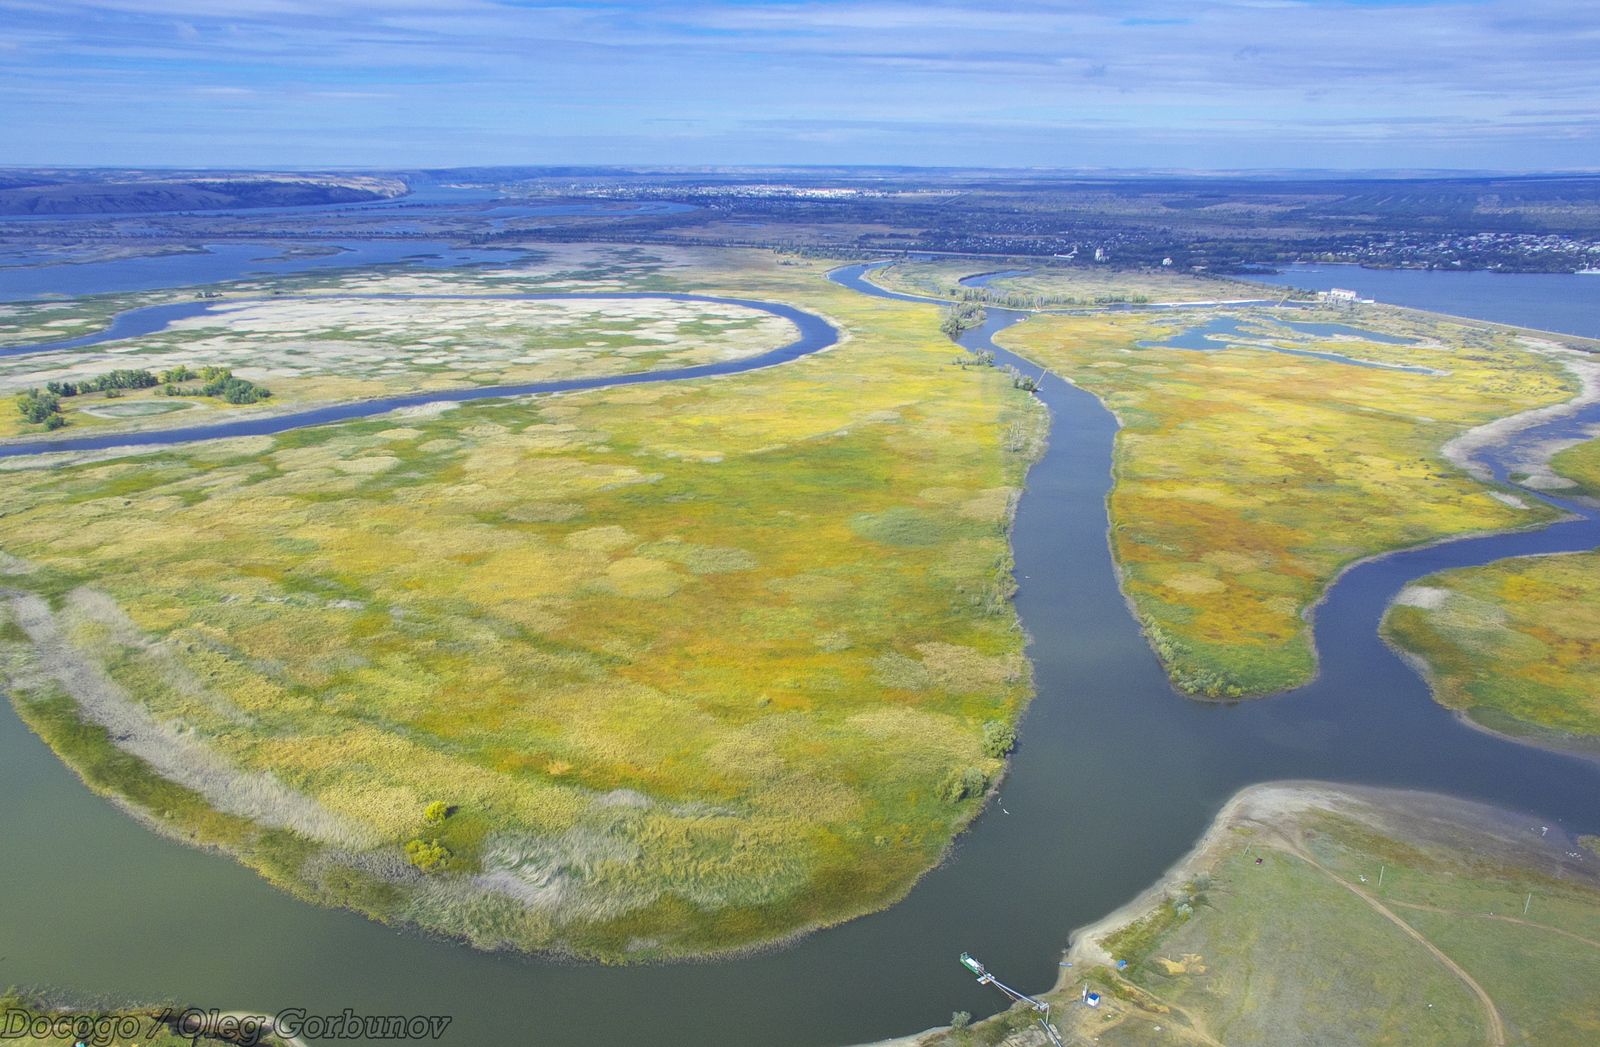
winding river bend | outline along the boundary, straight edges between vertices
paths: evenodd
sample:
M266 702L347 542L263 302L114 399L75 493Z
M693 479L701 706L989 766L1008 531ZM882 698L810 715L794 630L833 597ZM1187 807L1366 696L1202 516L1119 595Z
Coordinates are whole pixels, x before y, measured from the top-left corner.
M343 404L307 411L209 425L129 434L0 445L0 458L51 451L81 451L120 447L162 445L220 438L274 434L305 427L370 416L428 403L452 402L684 380L746 372L791 361L837 344L839 332L821 317L787 305L748 300L663 292L542 295L427 296L431 300L574 300L655 299L735 305L768 313L793 322L801 335L795 342L759 355L707 365L555 381L438 391ZM66 341L0 349L0 356L14 356L86 346L163 330L171 321L203 313L209 306L181 303L143 308L119 315L105 331ZM396 300L410 300L411 296L388 296Z
M1438 569L1531 553L1600 546L1600 521L1574 505L1575 522L1405 552L1355 568L1336 584L1315 623L1324 671L1315 683L1275 699L1233 706L1187 702L1174 693L1120 598L1107 548L1105 503L1115 422L1091 395L1048 375L1038 391L1054 415L1049 453L1031 472L1014 531L1021 612L1039 685L1003 797L962 837L955 855L896 906L766 955L727 963L625 969L551 965L396 933L359 916L304 906L223 857L193 851L157 837L88 792L5 707L0 708L0 883L6 884L6 918L0 921L0 981L81 987L84 991L267 1013L291 1006L322 1014L454 1014L445 1044L562 1044L643 1041L661 1045L795 1047L862 1042L944 1023L953 1009L989 1014L1001 1006L953 962L969 949L1027 992L1049 987L1070 929L1103 915L1145 887L1190 846L1229 794L1266 778L1306 778L1438 790L1539 813L1528 822L1593 833L1600 828L1600 769L1590 762L1517 745L1465 727L1430 699L1423 682L1377 639L1375 626L1389 597L1407 581ZM988 322L962 339L971 348L993 348L992 335L1025 315L991 308ZM834 277L862 293L883 294L852 266ZM468 390L463 399L507 392Z

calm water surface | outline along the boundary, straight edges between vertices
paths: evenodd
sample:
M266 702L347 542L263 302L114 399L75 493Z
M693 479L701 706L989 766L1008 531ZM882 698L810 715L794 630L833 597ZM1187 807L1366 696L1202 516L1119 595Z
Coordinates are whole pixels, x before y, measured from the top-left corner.
M425 267L446 267L470 264L505 264L523 256L521 251L454 247L444 242L422 241L382 242L354 241L329 241L341 250L323 257L285 257L281 248L261 244L237 243L207 245L206 253L171 255L76 264L0 269L0 301L16 301L42 297L67 297L114 292L156 290L207 284L259 275L274 276L323 269L337 269L368 265L401 265Z
M1186 851L1227 796L1251 781L1302 777L1441 790L1529 811L1529 826L1600 832L1600 769L1576 759L1513 745L1459 726L1375 635L1376 620L1389 596L1410 579L1438 569L1524 553L1600 546L1600 524L1590 517L1536 532L1471 540L1395 556L1354 569L1337 585L1316 619L1325 672L1316 683L1280 698L1234 706L1193 703L1175 695L1121 601L1107 550L1105 508L1114 420L1091 396L1049 375L1039 391L1054 415L1050 451L1031 473L1015 527L1019 611L1029 631L1039 694L1026 717L1003 803L980 818L949 860L899 905L768 955L732 962L636 969L566 966L475 952L298 903L231 861L162 841L93 795L0 705L0 833L6 919L0 921L0 982L59 984L97 993L271 1012L291 1005L322 1013L453 1013L448 1044L566 1044L634 1041L700 1047L848 1044L946 1023L953 1009L992 1014L1004 1003L973 982L954 961L968 949L1026 992L1051 985L1069 931L1128 900ZM989 322L963 338L976 349L1021 315L991 308ZM856 267L839 272L840 282L870 294Z
M1319 290L1343 287L1377 301L1447 314L1600 339L1600 275L1562 274L1497 274L1484 271L1468 273L1413 270L1371 270L1352 265L1294 265L1277 275L1249 277L1254 281Z

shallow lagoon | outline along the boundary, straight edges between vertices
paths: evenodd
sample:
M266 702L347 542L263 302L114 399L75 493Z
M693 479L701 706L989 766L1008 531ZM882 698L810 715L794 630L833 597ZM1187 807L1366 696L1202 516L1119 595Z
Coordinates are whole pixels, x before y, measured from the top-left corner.
M1271 336L1243 330L1237 317L1216 317L1204 324L1186 329L1161 342L1137 342L1143 348L1171 348L1205 352L1229 348L1229 336L1235 337L1248 347L1342 363L1364 368L1406 371L1437 375L1446 373L1432 368L1376 362L1333 353L1265 344ZM1251 316L1246 322L1280 325L1299 332L1317 335L1342 335L1385 344L1409 344L1412 340L1382 334L1342 324L1294 322L1274 317L1269 320Z

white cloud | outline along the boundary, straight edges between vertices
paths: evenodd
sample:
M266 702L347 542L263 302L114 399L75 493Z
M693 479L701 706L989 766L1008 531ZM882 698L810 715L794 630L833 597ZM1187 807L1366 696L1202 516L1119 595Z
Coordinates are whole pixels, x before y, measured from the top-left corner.
M1178 143L1277 133L1284 142L1410 136L1419 150L1456 150L1465 166L1479 166L1496 142L1515 143L1522 157L1530 135L1544 134L1576 161L1592 139L1590 101L1600 95L1600 5L1589 0L1506 0L1382 4L1148 0L911 3L904 0L805 0L795 3L510 4L479 0L231 0L222 16L213 0L0 0L0 17L15 42L0 75L0 90L47 106L25 112L20 133L48 139L49 106L104 122L107 133L174 93L220 97L247 83L278 107L259 133L317 123L337 98L356 120L362 105L407 100L413 144L458 142L462 120L491 140L560 135L572 126L614 143L691 112L751 135L754 122L798 117L824 122L804 135L823 142L829 125L853 140L861 127L961 126L976 141L1007 142L1003 114L1115 111L1117 125ZM939 162L938 146L901 143L907 162ZM241 134L237 98L227 104L227 134ZM1450 130L1471 123L1477 145ZM1067 130L1071 119L1061 116L1038 125Z

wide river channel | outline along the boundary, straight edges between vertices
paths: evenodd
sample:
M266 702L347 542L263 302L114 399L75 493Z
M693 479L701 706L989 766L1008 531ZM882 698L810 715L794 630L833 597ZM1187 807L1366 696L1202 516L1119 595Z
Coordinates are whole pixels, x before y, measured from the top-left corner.
M1315 620L1324 671L1316 682L1282 697L1235 705L1195 703L1175 694L1123 603L1108 555L1106 505L1115 422L1091 395L1048 375L1038 392L1053 414L1049 452L1030 472L1014 531L1020 613L1029 633L1038 687L1002 798L961 839L950 859L892 908L761 956L726 962L639 968L568 965L478 952L296 901L229 859L165 841L91 793L0 702L0 913L0 983L59 987L80 996L182 1003L267 1014L293 1007L315 1014L453 1015L444 1044L564 1045L642 1042L669 1047L818 1047L865 1042L945 1023L954 1009L989 1014L1004 1004L955 964L968 950L1025 992L1048 988L1071 929L1104 915L1147 886L1188 849L1229 795L1253 781L1305 778L1444 791L1529 812L1529 826L1600 832L1600 764L1507 742L1463 726L1431 700L1422 681L1377 639L1376 625L1388 599L1409 580L1436 570L1517 555L1600 547L1600 521L1573 506L1577 522L1406 552L1354 568L1335 587ZM988 322L962 338L970 348L992 348L991 336L1025 316L991 309ZM851 266L833 278L864 293L882 293Z

